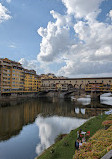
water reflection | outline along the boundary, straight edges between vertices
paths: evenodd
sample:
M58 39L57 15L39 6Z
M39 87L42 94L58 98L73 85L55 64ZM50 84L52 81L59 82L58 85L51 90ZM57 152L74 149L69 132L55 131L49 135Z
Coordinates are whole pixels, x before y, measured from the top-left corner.
M57 116L44 118L40 116L38 117L37 117L36 121L37 127L38 125L39 131L40 142L37 146L36 149L36 153L39 154L45 149L47 148L54 143L54 141L57 136L57 135L65 133L67 133L71 132L69 131L78 127L86 121L85 119L80 119L65 117L59 117Z
M110 93L106 93L102 95L101 94L100 100L101 98L101 103L105 104L110 105L112 106L112 94Z
M41 99L37 100L33 99L30 101L26 101L19 104L12 104L12 103L7 106L2 105L0 108L0 140L6 140L10 138L12 136L19 134L23 127L23 126L34 122L37 116L37 115L41 114L41 116L45 117L52 116L56 115L66 117L75 117L83 119L87 119L91 117L92 116L97 115L102 112L108 109L108 106L98 103L92 103L86 106L83 105L79 103L67 101L59 100L52 101L52 99Z
M81 112L84 116L85 112L85 109L83 108L82 107Z
M91 98L87 96L87 98L78 98L77 101L81 103L83 105L87 105L91 103Z
M75 108L75 113L78 114L79 114L79 108Z
M53 143L56 136L61 133L67 133L72 129L77 127L90 117L100 114L104 111L108 110L109 106L104 104L93 102L95 103L92 102L87 105L83 105L83 101L82 103L78 102L72 102L69 100L64 100L62 99L60 100L56 98L52 99L52 98L41 98L39 99L33 99L25 101L13 101L8 103L4 102L5 103L0 103L0 159L21 159L26 159L24 158L31 159L35 157L35 156L43 150L48 147ZM18 156L19 153L22 154ZM36 148L36 152L35 154L35 150Z

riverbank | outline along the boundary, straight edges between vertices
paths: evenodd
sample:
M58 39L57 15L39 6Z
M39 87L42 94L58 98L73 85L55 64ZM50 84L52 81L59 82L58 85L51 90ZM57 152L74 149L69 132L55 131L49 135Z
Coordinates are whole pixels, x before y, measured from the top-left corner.
M85 159L94 158L98 159L102 158L106 153L106 157L103 158L108 159L110 159L112 157L112 153L108 153L112 150L112 114L108 116L104 122L103 120L102 126L103 124L104 128L99 130L90 138L89 139L86 143L83 143L79 150L76 150L74 155L73 158L74 159L80 159L84 158Z
M38 93L28 93L24 94L14 94L8 95L0 96L0 102L5 102L3 101L8 102L17 100L21 100L23 99L26 100L24 99L37 98L39 96Z
M106 119L107 115L103 114L104 115L100 115L96 117L94 117L89 120L82 125L78 128L74 130L73 130L60 141L57 142L46 150L38 157L34 158L37 159L72 159L75 151L75 141L77 137L77 132L80 128L81 129L84 131L90 131L90 137L94 135L99 129L103 128L102 122Z

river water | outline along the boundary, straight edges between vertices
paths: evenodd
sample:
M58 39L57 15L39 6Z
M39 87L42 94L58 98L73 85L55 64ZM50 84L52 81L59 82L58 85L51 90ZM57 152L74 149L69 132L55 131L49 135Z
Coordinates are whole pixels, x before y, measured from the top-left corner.
M107 110L111 108L111 105L109 105L107 97L103 97L101 103L91 103L90 99L89 98L85 99L79 99L78 102L74 102L70 100L66 99L48 98L30 99L26 101L16 101L0 103L0 159L33 159L40 154L43 150L47 148L54 143L54 141L57 136L58 135L62 133L68 133L73 129L77 128L91 117L102 113Z

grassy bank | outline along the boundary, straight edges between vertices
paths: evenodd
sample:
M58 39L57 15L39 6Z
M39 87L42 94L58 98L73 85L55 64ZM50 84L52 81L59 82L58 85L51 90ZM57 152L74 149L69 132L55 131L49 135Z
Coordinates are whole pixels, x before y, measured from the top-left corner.
M94 159L92 158L96 159L100 159L101 158L107 153L111 150L112 150L112 115L110 115L105 119L107 120L103 121L102 126L103 124L104 128L99 130L90 138L89 138L88 142L82 144L81 148L80 149L75 151L75 155L74 155L73 159Z
M80 128L81 129L84 131L90 131L90 136L93 136L95 133L97 131L102 128L103 128L102 123L105 119L106 119L107 115L99 115L99 116L92 118L88 121L82 125L78 128L74 130L73 130L66 136L60 141L57 142L49 148L43 152L41 156L40 156L35 159L39 158L37 159L72 159L75 151L75 146L74 148L76 137L77 139L77 132ZM53 153L50 152L53 151Z

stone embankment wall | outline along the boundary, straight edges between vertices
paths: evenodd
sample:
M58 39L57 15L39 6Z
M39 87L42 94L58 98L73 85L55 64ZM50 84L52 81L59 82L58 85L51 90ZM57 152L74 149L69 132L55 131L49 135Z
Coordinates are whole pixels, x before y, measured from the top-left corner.
M20 94L22 95L18 94L12 94L9 96L1 96L0 94L0 101L7 101L21 99L34 98L38 97L38 94L34 93L29 93L31 94Z

